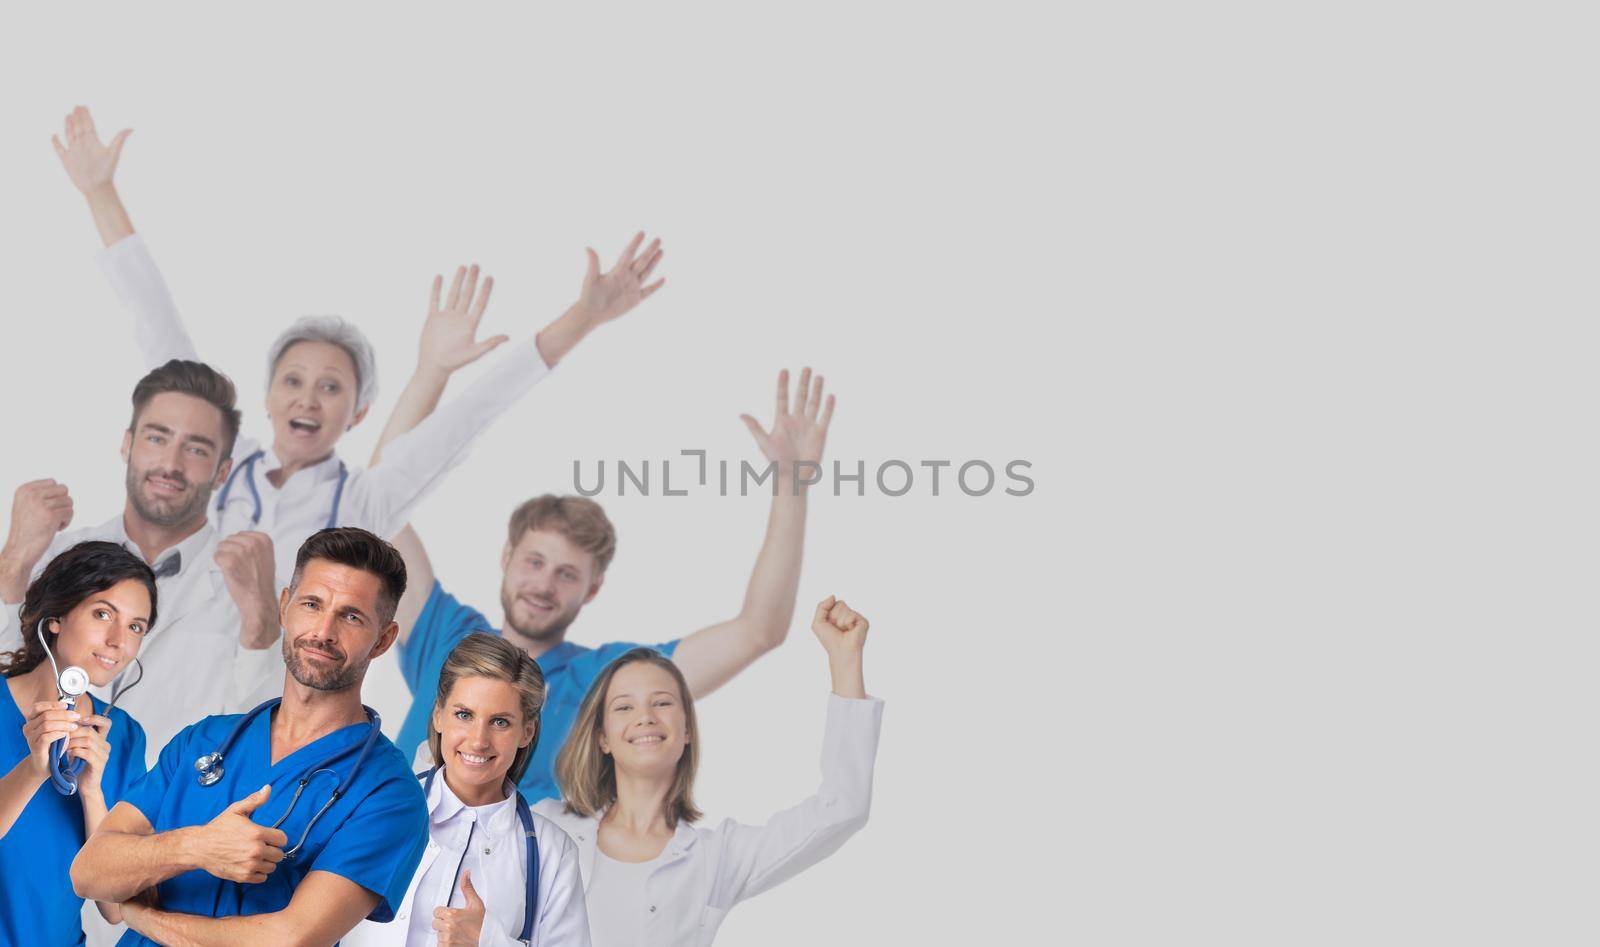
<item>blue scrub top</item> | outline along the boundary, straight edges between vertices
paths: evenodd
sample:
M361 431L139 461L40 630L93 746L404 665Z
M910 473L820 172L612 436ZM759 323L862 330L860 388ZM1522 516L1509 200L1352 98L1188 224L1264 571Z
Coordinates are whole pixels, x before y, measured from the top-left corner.
M565 641L536 659L546 680L547 696L540 717L538 743L518 786L530 805L546 798L561 798L553 773L554 761L574 722L583 699L594 680L615 658L642 645L624 642L609 643L593 649ZM499 633L480 612L459 602L436 582L406 642L399 647L401 667L414 699L397 738L397 745L409 760L427 739L429 719L436 699L441 672L449 652L471 632ZM670 657L679 643L675 640L650 647Z
M197 869L161 882L158 891L163 910L215 918L277 912L286 907L300 881L311 871L331 871L381 896L369 919L389 922L405 893L428 840L426 800L403 755L380 733L345 795L322 814L299 852L281 862L262 884L225 881ZM228 806L270 783L271 797L251 815L256 824L271 825L289 808L298 782L343 748L357 747L310 782L282 827L291 848L352 766L371 726L368 722L349 726L322 737L270 766L270 718L277 710L258 714L226 753L221 780L210 786L200 786L194 760L219 748L244 715L210 716L184 729L162 750L157 766L129 790L124 800L141 811L157 833L208 823ZM130 929L118 945L152 944Z
M73 891L69 873L71 863L86 839L81 798L60 795L48 781L41 785L0 844L0 945L67 945L84 943L80 914L83 902ZM108 811L145 772L145 735L140 725L121 709L113 709L108 716L113 723L108 736L110 755L100 782ZM26 718L6 685L0 685L0 773L8 772L30 753L22 732ZM91 697L96 714L106 715L105 703Z

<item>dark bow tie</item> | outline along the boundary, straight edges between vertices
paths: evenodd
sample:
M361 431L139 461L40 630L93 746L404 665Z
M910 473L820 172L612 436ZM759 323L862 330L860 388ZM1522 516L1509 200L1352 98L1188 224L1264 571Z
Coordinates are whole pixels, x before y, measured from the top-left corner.
M153 568L154 575L157 579L177 575L181 566L181 553L175 552Z

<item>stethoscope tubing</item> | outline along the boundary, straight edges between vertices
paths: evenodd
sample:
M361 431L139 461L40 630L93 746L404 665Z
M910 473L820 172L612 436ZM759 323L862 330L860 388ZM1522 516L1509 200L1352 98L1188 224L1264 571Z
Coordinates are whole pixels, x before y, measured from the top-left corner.
M251 519L252 525L258 525L263 512L263 506L259 490L254 482L253 471L256 464L264 455L264 451L258 449L249 455L231 471L218 495L216 510L220 513L225 507L234 482L242 471L252 498L253 508ZM338 479L331 509L325 528L337 527L342 496L348 477L348 470L344 463L340 460Z
M301 849L311 830L326 811L344 795L355 778L381 731L381 718L376 711L363 705L370 727L367 737L358 745L354 744L338 750L315 765L310 772L301 777L287 809L270 827L277 829L292 815L303 792L316 775L323 772L338 776L332 765L359 751L355 763L338 782L331 796L314 814L294 846L284 851L285 857L292 858ZM197 759L195 763L201 786L214 785L221 777L226 754L249 725L258 715L279 705L282 698L272 698L255 707L239 720L218 749Z

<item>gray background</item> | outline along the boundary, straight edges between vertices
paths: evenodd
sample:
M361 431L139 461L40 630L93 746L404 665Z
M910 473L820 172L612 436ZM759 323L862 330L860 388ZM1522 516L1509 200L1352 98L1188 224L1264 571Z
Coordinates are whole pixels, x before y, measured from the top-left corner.
M446 582L495 617L504 516L526 495L571 489L571 459L661 458L694 447L734 461L757 456L737 413L769 418L776 369L816 365L840 396L829 459L1033 461L1033 496L816 497L798 618L789 643L705 703L704 807L755 822L814 790L827 671L803 619L816 598L841 593L873 618L867 685L889 701L872 824L828 863L731 913L724 943L1425 944L1594 943L1593 678L1595 191L1593 27L1570 4L1376 4L873 5L648 5L553 13L497 3L405 12L388 5L13 11L0 42L0 199L6 291L0 491L48 475L71 485L82 525L119 510L126 395L140 372L123 318L92 264L97 237L47 142L71 105L91 104L103 132L133 125L120 175L125 199L172 283L202 352L241 383L250 431L263 433L264 346L295 315L333 311L359 320L379 345L383 388L374 416L341 444L346 459L363 463L411 366L431 275L476 260L500 281L484 328L526 338L574 297L588 243L608 257L640 226L667 237L664 293L594 339L494 429L416 518ZM764 526L765 501L699 495L605 499L622 540L606 589L574 628L574 640L666 639L734 614ZM391 667L377 669L369 696L397 724L406 696Z

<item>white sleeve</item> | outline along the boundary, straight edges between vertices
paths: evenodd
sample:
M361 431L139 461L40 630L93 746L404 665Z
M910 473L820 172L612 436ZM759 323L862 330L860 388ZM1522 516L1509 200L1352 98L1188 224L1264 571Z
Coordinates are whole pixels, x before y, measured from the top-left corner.
M535 337L511 350L469 388L384 448L380 463L352 477L339 525L362 527L386 539L400 531L410 519L416 504L441 482L445 474L464 459L474 439L551 371L539 353Z
M245 713L266 700L282 696L285 668L281 653L281 637L264 649L249 649L237 644L232 671L232 683L223 708L214 712L222 714Z
M20 615L21 603L9 604L0 602L0 652L16 651L23 647L23 638L20 627Z
M590 947L591 941L577 847L558 827L550 826L544 830L557 832L560 853L555 866L541 865L538 911L532 942L535 947ZM505 945L498 944L494 947L510 947L518 942L508 939Z
M0 602L0 651L13 651L23 647L24 631L20 626L21 602L13 603ZM34 565L30 573L29 584L36 580L51 560L64 551L84 539L88 530L78 530L71 533L58 533L45 552Z
M718 828L724 837L710 906L724 909L773 887L832 854L868 820L875 758L884 703L876 698L848 699L830 695L822 756L822 783L818 793L796 806L775 815L763 826L755 827L729 822Z
M172 359L201 361L164 280L140 235L135 233L100 251L98 258L101 269L122 304L133 316L135 341L140 350L147 370L156 368Z

